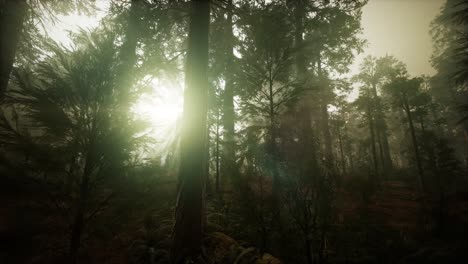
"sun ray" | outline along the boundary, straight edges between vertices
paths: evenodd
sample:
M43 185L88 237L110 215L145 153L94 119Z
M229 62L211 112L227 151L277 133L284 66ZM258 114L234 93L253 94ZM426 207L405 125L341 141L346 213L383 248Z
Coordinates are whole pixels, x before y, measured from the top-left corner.
M154 79L150 83L151 88L150 92L140 97L137 101L133 108L133 112L137 118L147 121L150 125L150 135L156 139L159 144L166 145L172 143L167 141L172 141L177 130L178 123L181 117L183 108L183 100L182 89L175 84L166 80Z

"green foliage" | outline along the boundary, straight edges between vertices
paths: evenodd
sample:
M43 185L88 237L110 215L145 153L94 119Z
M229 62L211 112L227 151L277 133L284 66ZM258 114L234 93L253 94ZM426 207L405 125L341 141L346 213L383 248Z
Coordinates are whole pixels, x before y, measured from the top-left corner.
M46 203L55 204L56 210L63 215L62 221L67 225L74 226L74 215L84 210L84 223L90 222L106 208L115 195L123 190L121 184L135 166L133 160L138 150L151 141L142 132L146 128L126 110L122 109L123 104L117 100L116 71L119 60L116 50L114 36L108 32L102 31L93 33L82 32L76 36L76 49L69 50L54 43L47 43L48 53L46 58L34 64L15 69L13 82L5 100L2 132L12 136L1 139L6 152L12 155L18 149L23 150L12 162L17 166L21 166L25 169L18 176L38 182L45 190L49 197ZM85 209L77 208L76 204L83 200L86 205ZM9 120L8 113L15 113L13 120ZM90 195L83 197L83 188ZM24 155L26 160L21 160Z

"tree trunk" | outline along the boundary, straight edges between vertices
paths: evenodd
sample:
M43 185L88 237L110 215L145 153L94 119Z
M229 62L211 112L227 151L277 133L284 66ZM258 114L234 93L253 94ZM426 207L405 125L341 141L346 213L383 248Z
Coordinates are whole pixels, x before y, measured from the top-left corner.
M127 20L127 25L124 42L122 46L120 56L125 65L123 68L132 68L136 62L136 53L135 53L138 40L138 34L139 30L138 28L139 14L142 8L142 0L131 0L131 3L129 13Z
M324 263L325 257L326 239L326 232L324 227L322 227L322 229L320 233L320 239L318 253L318 263Z
M309 180L311 180L313 175L318 171L317 157L316 152L316 147L314 143L314 132L312 128L312 110L309 102L311 94L307 93L302 98L301 105L300 121L302 124L302 129L300 134L301 138L300 142L303 144L303 163L302 168L304 176ZM305 90L308 88L306 62L304 54L302 51L304 43L303 37L304 29L304 21L305 13L303 0L297 0L295 3L295 40L296 56L295 58L296 62L297 78Z
M276 140L277 138L276 115L274 108L274 99L272 70L270 65L269 76L269 88L268 92L269 106L269 113L270 125L269 132L268 147L270 158L270 165L273 178L273 195L275 200L278 199L280 182L279 181L278 154L278 148Z
M384 177L386 173L385 166L386 162L385 159L383 146L382 141L382 134L380 133L381 131L378 127L380 126L376 125L376 139L378 147L379 152L380 164L382 165L381 168L381 173Z
M204 181L205 193L210 196L213 192L213 191L210 180L210 168L211 154L210 150L211 142L210 133L212 124L207 121L207 124L205 136L205 146L206 144L204 155L204 171L202 175L204 175ZM207 109L209 109L211 105L207 104ZM204 216L204 223L206 223L206 216Z
M304 28L303 23L305 14L304 5L302 0L296 0L295 13L295 47L297 51L295 56L296 61L297 73L299 81L303 83L305 80L306 71L307 71L306 67L306 63L304 53L299 52L303 47L303 38Z
M219 108L216 122L216 143L215 141L216 147L216 155L215 160L216 164L216 169L215 188L216 194L219 195L220 193L220 131Z
M332 142L329 125L328 100L328 90L329 88L327 84L325 84L325 78L322 71L320 57L317 63L318 74L321 82L322 88L321 86L322 92L322 99L320 107L321 122L321 126L324 145L324 151L325 165L327 169L329 174L330 174L334 177L336 176L334 172L334 164L332 146Z
M89 194L89 184L91 173L93 168L92 164L92 156L90 152L88 152L85 166L82 179L80 184L79 195L76 202L76 210L74 218L72 225L69 253L69 263L74 264L77 262L78 254L81 243L81 239L83 231L85 225L85 221L84 217L86 212L86 205L88 200Z
M417 165L419 177L419 181L420 187L422 194L425 194L426 188L424 180L424 172L422 166L422 164L419 151L419 147L416 136L414 126L410 109L408 101L406 95L402 95L404 109L406 113L408 120L410 131L411 136Z
M424 136L426 133L426 131L424 122L424 118L421 116L420 115L419 121L422 133Z
M225 46L226 60L224 76L225 76L225 87L223 95L223 152L221 165L222 167L221 171L224 179L229 179L236 189L240 189L239 176L236 164L235 145L235 122L234 99L234 76L233 78L234 66L233 43L234 43L232 14L233 16L233 0L228 0L227 6L226 37Z
M310 239L308 238L306 238L304 242L305 249L306 253L307 264L313 264L313 256L311 248L312 244Z
M69 253L70 262L68 263L75 264L77 261L78 251L81 243L81 239L84 225L84 220L85 200L87 195L89 179L85 178L82 183L80 187L80 197L78 202L77 209L74 219L72 230L70 246Z
M378 139L380 156L382 161L382 168L384 175L388 172L393 169L393 165L391 157L390 150L388 142L387 129L387 125L385 119L381 102L377 92L377 87L376 83L372 83L373 95L374 99L376 103L376 107L375 112L376 112L375 119L375 127L377 139Z
M387 133L386 124L382 124L386 127L381 131L382 135L383 150L386 169L387 170L390 172L393 170L393 161L391 156Z
M375 134L374 123L372 113L371 105L370 101L370 97L368 97L368 107L367 111L369 126L370 133L370 137L371 143L370 141L371 148L371 152L373 157L375 174L374 183L376 182L378 177L379 171L378 161L376 149L375 140Z
M137 60L136 51L138 40L138 32L140 32L138 26L140 17L140 13L143 8L142 4L143 4L142 0L131 0L130 8L127 20L127 27L125 33L124 41L119 54L121 63L118 69L116 99L121 104L122 114L124 115L127 113L130 106L127 98L133 84L134 68Z
M26 12L27 4L25 0L5 0L0 2L0 100L2 100L8 85L10 74L12 70L16 53L17 47L22 30Z
M446 215L446 209L445 196L444 185L443 187L444 182L439 169L438 159L436 158L435 149L436 144L428 147L428 155L430 163L431 168L435 176L437 186L438 198L438 203L435 209L437 214L435 218L435 222L434 233L436 237L440 238L443 233ZM422 117L420 123L424 134L424 126L422 122Z
M329 120L328 105L326 101L325 99L321 104L322 130L324 140L325 152L325 157L328 169L329 168L332 172L333 166L333 159L332 142L330 130L329 125Z
M187 259L192 259L198 256L201 252L203 229L204 200L205 162L207 116L208 82L207 78L208 58L208 43L210 12L210 0L191 0L191 8L185 82L184 107L181 140L181 157L178 177L180 182L175 215L175 223L173 235L173 246L171 254L173 263L182 263Z
M348 140L345 146L346 146L346 152L349 162L351 172L354 172L354 162L352 150L352 143L349 141Z
M345 175L347 174L346 165L346 161L344 153L343 145L342 141L342 137L340 129L338 127L338 134L339 144L340 154L342 166L342 171L343 175Z

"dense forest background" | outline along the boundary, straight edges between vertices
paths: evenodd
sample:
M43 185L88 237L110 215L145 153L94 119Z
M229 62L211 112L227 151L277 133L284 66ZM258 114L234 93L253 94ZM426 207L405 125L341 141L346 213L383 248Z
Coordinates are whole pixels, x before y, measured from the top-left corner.
M404 63L393 56L365 56L355 74L349 69L366 45L360 19L367 0L101 0L0 0L0 263L272 263L464 263L468 256L468 0L448 0L430 25L434 48L431 60L435 75L410 76ZM78 14L99 20L96 27L69 32L67 42L57 42L47 32L61 24L59 17Z

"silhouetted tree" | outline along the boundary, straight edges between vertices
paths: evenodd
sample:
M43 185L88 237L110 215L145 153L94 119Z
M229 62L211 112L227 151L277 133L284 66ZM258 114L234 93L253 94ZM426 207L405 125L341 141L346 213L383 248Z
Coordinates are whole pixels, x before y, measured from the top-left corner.
M179 172L179 191L176 208L172 255L174 263L183 263L186 259L195 259L201 252L203 232L204 192L205 176L205 151L206 147L208 83L207 78L208 56L208 40L210 13L210 0L192 0L191 9L187 56L185 76L184 109L181 140L181 156Z

